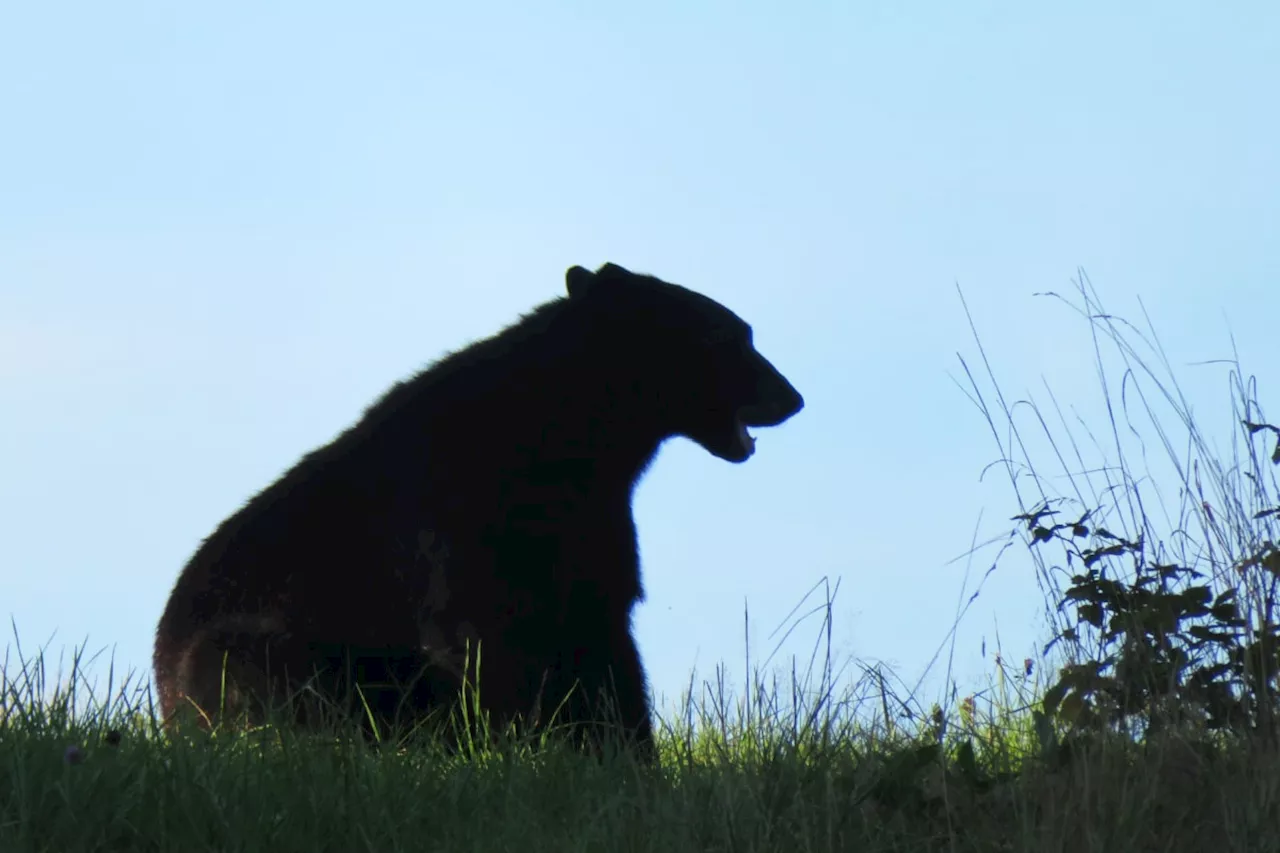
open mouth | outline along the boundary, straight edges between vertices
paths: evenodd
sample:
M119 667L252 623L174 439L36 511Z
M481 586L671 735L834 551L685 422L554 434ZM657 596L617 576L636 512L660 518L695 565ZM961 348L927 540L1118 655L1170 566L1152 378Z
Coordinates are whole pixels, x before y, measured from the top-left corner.
M770 403L754 403L738 407L729 417L719 416L716 420L722 427L716 428L714 434L708 434L704 447L717 456L731 462L742 462L754 455L756 448L756 439L749 430L778 425L792 416L803 406L803 401L793 390L789 397Z
M735 419L735 441L739 449L744 456L749 456L754 453L755 445L755 439L749 432L746 424L739 415Z

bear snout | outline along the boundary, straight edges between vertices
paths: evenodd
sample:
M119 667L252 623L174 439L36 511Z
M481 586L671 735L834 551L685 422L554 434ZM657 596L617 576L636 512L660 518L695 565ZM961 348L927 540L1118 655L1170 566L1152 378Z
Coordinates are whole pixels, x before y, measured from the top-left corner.
M798 413L804 406L803 396L765 357L757 355L759 363L755 399L739 408L737 416L746 427L770 427L779 425Z

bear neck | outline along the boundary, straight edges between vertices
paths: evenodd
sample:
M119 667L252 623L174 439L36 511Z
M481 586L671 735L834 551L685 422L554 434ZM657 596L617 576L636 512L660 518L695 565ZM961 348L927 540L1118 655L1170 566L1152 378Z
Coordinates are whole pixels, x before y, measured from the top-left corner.
M580 478L633 487L668 437L652 407L646 407L622 358L585 357L580 348L547 346L545 339L526 335L512 339L494 338L457 353L392 389L366 413L361 433L410 432L422 454L420 464L438 470L441 463L439 448L448 448L447 466L461 472L501 469L511 471L553 470Z
M632 484L645 472L666 437L652 411L644 411L628 388L609 385L601 380L598 365L586 371L558 365L544 370L522 370L478 397L470 413L458 409L457 427L462 428L474 423L474 412L505 408L507 413L494 424L492 434L495 444L514 449L505 466L517 470L557 469L579 471L581 477ZM493 452L482 441L475 445L479 453Z

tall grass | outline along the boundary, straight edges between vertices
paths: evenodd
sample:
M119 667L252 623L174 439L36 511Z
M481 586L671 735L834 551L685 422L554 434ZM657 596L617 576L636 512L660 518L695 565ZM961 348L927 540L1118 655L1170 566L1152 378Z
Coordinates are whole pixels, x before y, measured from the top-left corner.
M1225 458L1197 422L1148 317L1145 331L1105 311L1088 279L1080 273L1076 303L1050 293L1088 323L1107 422L1099 434L1079 417L1071 418L1048 387L1049 417L1032 399L1008 404L978 343L983 365L995 389L995 406L990 405L965 363L973 399L991 428L1019 508L1020 535L1034 562L1051 632L1052 663L1063 677L1048 691L1051 708L1065 702L1071 716L1096 724L1105 722L1136 735L1174 722L1275 735L1275 680L1280 664L1276 607L1280 570L1280 430L1268 423L1257 397L1256 378L1246 377L1236 356L1226 362L1230 407L1229 451ZM1036 440L1056 462L1053 474L1031 464Z

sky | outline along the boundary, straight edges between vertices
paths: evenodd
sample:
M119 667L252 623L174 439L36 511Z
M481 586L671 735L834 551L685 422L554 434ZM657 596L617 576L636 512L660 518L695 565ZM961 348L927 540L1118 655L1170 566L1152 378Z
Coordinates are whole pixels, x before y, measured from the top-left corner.
M1227 368L1205 362L1237 353L1268 399L1280 302L1280 5L1261 2L1011 3L472 2L53 3L0 8L0 604L27 653L86 645L147 676L154 627L179 568L217 524L311 449L332 439L389 385L563 293L565 268L613 262L684 284L722 301L754 326L756 344L804 393L807 408L782 427L758 431L756 457L736 467L679 438L665 445L634 499L647 597L634 626L660 708L724 663L731 685L770 654L792 610L821 580L840 581L831 630L838 660L888 666L929 703L951 678L980 687L990 678L994 643L1019 660L1048 638L1030 562L1015 548L1002 555L952 636L958 610L997 555L971 546L1007 535L1016 506L990 430L965 393L960 359L979 361L960 291L1006 397L1052 394L1096 428L1103 416L1087 324L1042 291L1068 293L1082 268L1112 313L1153 323L1207 430L1228 436ZM802 621L773 662L806 657L820 631Z

